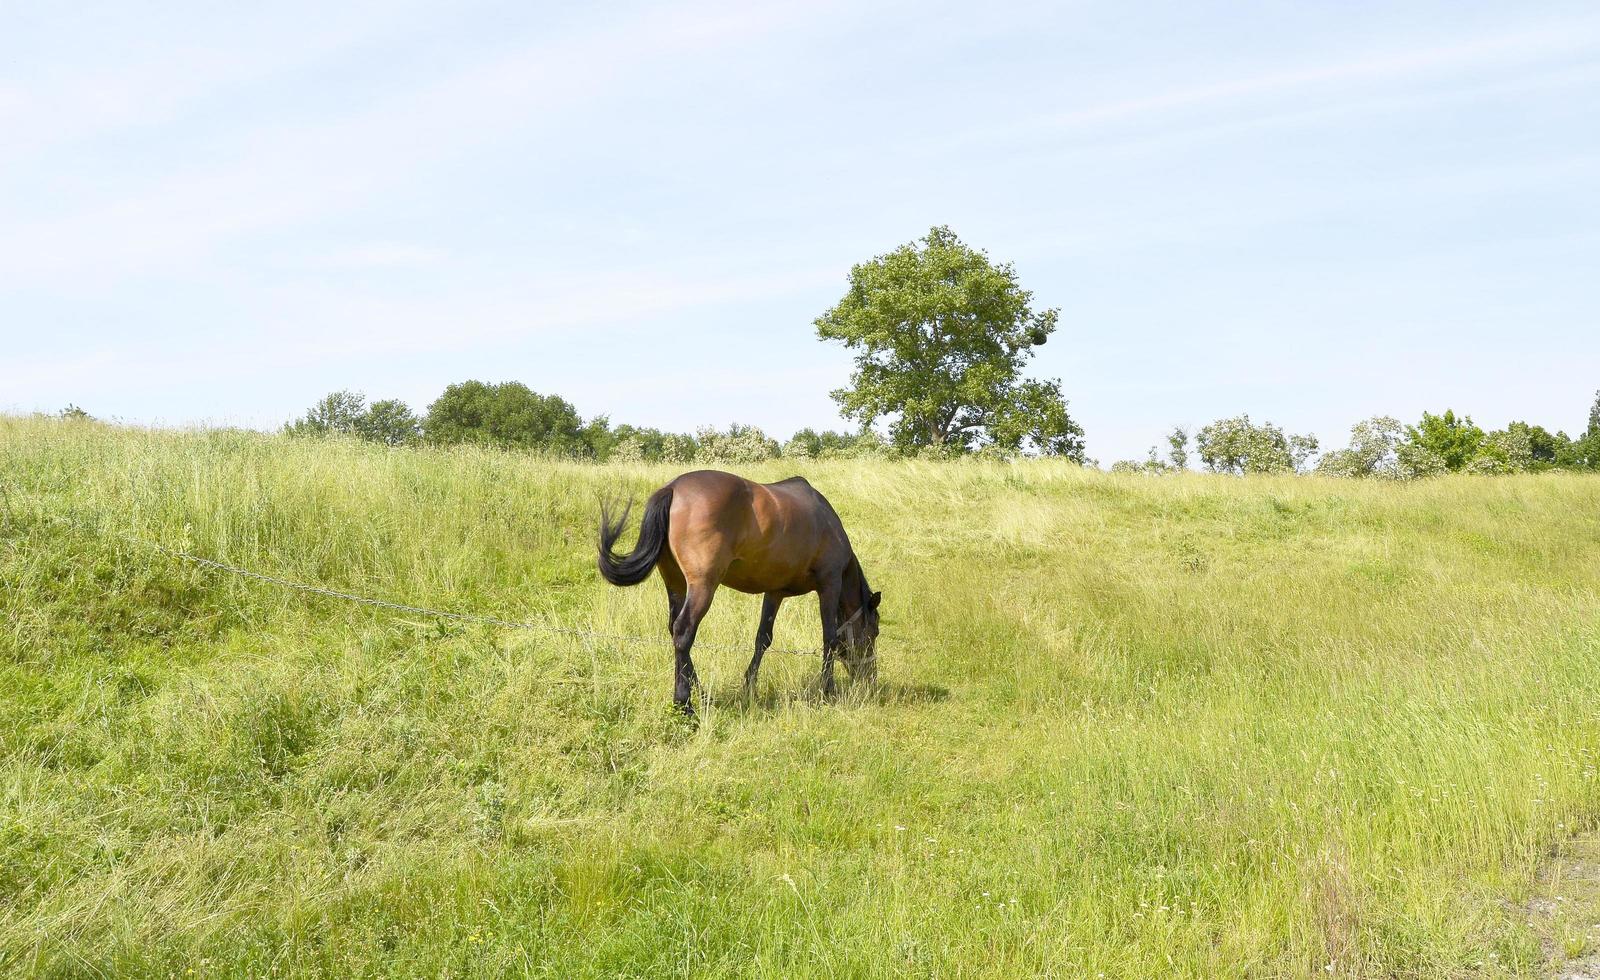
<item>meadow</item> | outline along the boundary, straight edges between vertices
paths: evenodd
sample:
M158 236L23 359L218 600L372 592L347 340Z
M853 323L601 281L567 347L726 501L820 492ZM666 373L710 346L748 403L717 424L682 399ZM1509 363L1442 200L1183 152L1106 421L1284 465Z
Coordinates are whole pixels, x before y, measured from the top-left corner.
M942 976L1543 976L1547 954L1524 909L1551 851L1600 819L1600 478L1571 474L1443 478L1404 484L1314 478L1111 475L1056 462L771 461L745 472L758 480L804 474L835 503L885 605L879 683L820 698L811 657L769 654L756 701L738 696L760 600L723 590L703 625L697 661L704 685L696 724L670 711L671 657L660 585L612 589L594 572L594 529L603 496L647 493L677 472L657 465L589 465L493 451L404 449L227 431L169 432L0 417L0 973L47 976ZM443 622L286 590L171 559L148 541L300 581L420 605L652 638L642 643ZM816 645L815 599L785 605L776 645Z

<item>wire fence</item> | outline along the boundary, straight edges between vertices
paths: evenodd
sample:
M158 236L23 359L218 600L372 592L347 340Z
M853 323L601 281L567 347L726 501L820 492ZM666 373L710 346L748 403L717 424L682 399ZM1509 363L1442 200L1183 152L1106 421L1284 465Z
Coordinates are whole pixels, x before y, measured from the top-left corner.
M458 622L482 624L502 628L616 643L659 645L666 639L664 635L652 636L628 634L440 609L357 594L301 582L167 546L139 535L107 530L97 521L91 525L83 520L59 515L42 515L45 520L88 531L102 537L110 536L141 549L209 571L230 575L304 594L334 599L392 612ZM698 650L746 653L753 652L753 644L749 647L698 640L693 647ZM791 648L769 647L765 653L821 657L821 648ZM8 533L13 526L10 496L0 485L0 502L4 503L4 527Z
M144 541L144 545L155 551L182 562L303 593L341 600L390 611L454 621L483 624L504 628L614 642L660 644L664 638L610 632L508 619L486 615L443 610L360 595L298 582ZM751 652L753 648L697 640L695 650L735 652ZM820 656L820 649L770 647L764 652L808 656Z

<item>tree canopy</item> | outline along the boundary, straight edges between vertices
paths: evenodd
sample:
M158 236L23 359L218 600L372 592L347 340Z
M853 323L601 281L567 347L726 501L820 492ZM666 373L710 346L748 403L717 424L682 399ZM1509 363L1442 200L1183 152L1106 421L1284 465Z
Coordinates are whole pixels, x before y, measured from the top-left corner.
M1237 474L1299 471L1319 446L1316 437L1308 435L1286 435L1283 429L1270 423L1255 424L1245 415L1218 420L1202 428L1196 438L1198 455L1205 466L1213 472Z
M304 416L286 425L284 430L291 435L312 436L342 435L352 436L393 446L408 445L421 439L421 422L403 401L388 399L367 404L363 393L346 390L330 393L317 401Z
M1587 429L1581 438L1571 441L1564 454L1565 464L1577 468L1600 469L1600 391L1597 391L1589 413Z
M366 409L364 394L347 390L332 392L320 399L308 409L305 415L285 426L285 431L297 435L358 435L360 423Z
M820 339L840 341L857 355L849 386L832 392L844 415L868 426L887 416L892 440L899 448L963 452L989 446L1083 459L1083 432L1068 414L1058 380L1024 380L1021 369L1057 328L1057 309L1033 310L1033 293L1021 287L1011 263L994 264L985 253L965 245L948 227L938 226L922 238L852 268L847 295L814 322Z
M1452 471L1462 470L1477 456L1486 438L1486 433L1467 416L1457 416L1452 410L1448 409L1440 416L1425 412L1418 424L1407 428L1408 439L1418 447L1437 456L1445 469Z
M421 439L421 422L404 402L394 399L385 399L371 403L357 425L357 432L364 438L391 446L407 445Z

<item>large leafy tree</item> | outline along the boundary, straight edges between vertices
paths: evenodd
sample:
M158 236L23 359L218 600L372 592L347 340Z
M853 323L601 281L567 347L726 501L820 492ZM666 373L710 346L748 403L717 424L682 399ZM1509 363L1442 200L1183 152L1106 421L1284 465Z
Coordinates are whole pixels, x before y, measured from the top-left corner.
M900 447L966 452L988 445L1083 459L1082 431L1069 415L1057 380L1024 380L1021 369L1057 327L1058 310L1034 311L1032 293L1022 288L1010 263L994 264L985 253L965 245L949 228L940 226L922 238L852 268L847 295L814 322L820 338L839 341L857 354L850 386L832 393L845 415L867 426L889 417L891 438Z
M592 454L591 440L596 433L587 429L574 407L557 395L542 395L517 382L486 384L476 380L449 385L429 408L422 427L429 440L442 443L470 442L548 451L561 454L585 456Z

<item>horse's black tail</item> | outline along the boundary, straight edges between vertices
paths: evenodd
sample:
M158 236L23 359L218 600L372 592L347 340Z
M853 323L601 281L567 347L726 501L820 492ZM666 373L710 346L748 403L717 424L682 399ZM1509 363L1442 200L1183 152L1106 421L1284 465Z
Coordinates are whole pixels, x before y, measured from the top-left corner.
M655 492L647 501L637 543L633 551L626 555L618 555L611 549L625 528L632 505L630 501L614 524L610 519L609 507L603 504L598 546L598 568L603 577L612 585L629 586L643 582L653 569L668 536L669 514L673 493L670 485Z

